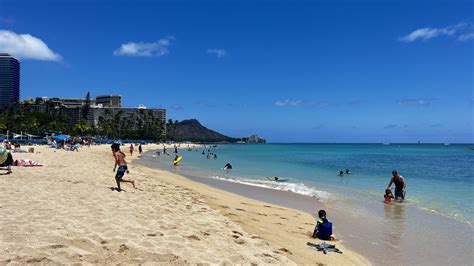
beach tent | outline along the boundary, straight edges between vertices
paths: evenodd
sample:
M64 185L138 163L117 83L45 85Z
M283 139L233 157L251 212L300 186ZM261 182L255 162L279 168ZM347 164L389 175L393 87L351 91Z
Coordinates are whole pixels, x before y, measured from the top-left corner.
M70 138L70 136L65 134L59 134L57 135L56 135L52 138L55 140L61 140L68 141Z

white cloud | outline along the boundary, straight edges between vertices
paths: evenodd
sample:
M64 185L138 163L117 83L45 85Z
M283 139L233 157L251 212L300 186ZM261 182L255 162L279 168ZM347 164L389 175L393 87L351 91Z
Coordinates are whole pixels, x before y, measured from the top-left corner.
M417 29L406 35L399 38L400 41L407 42L413 42L419 40L427 40L438 37L447 36L451 36L460 35L458 39L461 40L461 36L464 36L467 30L473 26L467 23L460 23L458 24L441 28L432 28L428 27L422 28Z
M223 49L208 49L207 52L209 54L213 54L217 56L217 58L222 58L227 56L227 51Z
M174 39L173 37L166 37L168 38L163 38L155 42L148 43L144 42L129 42L121 45L121 47L113 52L114 55L119 56L130 56L147 57L151 57L155 56L160 57L165 55L169 53L169 47Z
M27 59L49 61L61 61L62 57L58 54L54 52L40 39L33 36L29 34L18 34L14 32L5 30L0 30L0 51L10 54L21 59Z
M305 102L302 100L288 99L284 99L282 100L278 100L274 102L274 105L281 107L290 106L296 106L301 105Z
M466 41L474 39L474 32L469 32L471 33L466 33L459 36L458 39L460 41Z

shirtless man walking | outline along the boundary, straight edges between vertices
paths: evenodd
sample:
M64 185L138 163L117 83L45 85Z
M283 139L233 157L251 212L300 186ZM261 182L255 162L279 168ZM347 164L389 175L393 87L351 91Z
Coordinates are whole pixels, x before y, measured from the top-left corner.
M120 183L123 182L131 183L135 189L135 182L136 181L123 179L123 177L125 173L129 174L129 172L125 158L126 155L120 150L120 145L117 143L115 143L111 145L112 152L115 159L115 163L113 171L115 172L117 165L118 167L116 174L115 179L117 183L118 191L121 191L121 188Z
M406 189L406 182L404 177L398 174L397 170L393 170L392 172L392 176L389 183L387 187L387 189L390 189L391 185L394 184L395 184L395 200L398 200L403 201L405 197Z

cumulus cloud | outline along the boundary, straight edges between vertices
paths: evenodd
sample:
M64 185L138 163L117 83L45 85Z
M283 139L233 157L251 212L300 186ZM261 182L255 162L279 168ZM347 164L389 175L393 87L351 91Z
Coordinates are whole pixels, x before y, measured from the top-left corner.
M425 107L431 105L432 99L430 98L415 98L409 99L405 98L400 100L397 102L401 105L408 106L412 106Z
M169 53L169 48L171 44L174 39L173 37L169 37L163 38L155 42L129 42L123 44L117 49L112 53L116 56L127 56L148 57L154 57L152 56L160 57L165 55Z
M458 36L457 39L461 41L466 41L474 38L474 36L471 36L472 32L473 25L469 23L458 23L458 24L445 27L441 28L432 28L428 27L422 28L417 29L406 35L399 38L400 41L407 42L413 42L419 40L427 40L432 39L437 37L450 36Z
M308 107L323 108L332 106L336 106L337 104L326 101L314 101L298 99L291 99L287 98L289 99L282 99L274 101L274 105L279 107L296 106L303 106Z
M62 57L58 54L54 52L40 39L29 34L18 34L14 32L5 30L0 30L0 51L5 52L11 54L16 57L22 59L27 59L49 61L61 61Z
M460 41L468 41L474 39L474 32L469 32L471 33L466 33L459 36L458 39Z
M283 99L281 100L276 100L274 103L274 105L281 107L292 106L298 106L303 104L304 102L303 100L295 99Z
M223 49L208 49L207 52L208 54L212 54L216 56L218 57L216 58L222 58L227 56L227 51Z

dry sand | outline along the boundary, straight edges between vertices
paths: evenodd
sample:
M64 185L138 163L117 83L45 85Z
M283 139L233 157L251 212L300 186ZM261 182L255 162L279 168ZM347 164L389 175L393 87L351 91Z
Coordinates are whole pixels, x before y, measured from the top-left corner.
M175 174L138 165L128 156L130 174L125 176L136 181L137 189L133 189L130 184L123 184L124 193L111 190L116 186L112 170L114 162L108 145L81 148L78 153L35 146L35 154L14 153L14 159L30 159L43 163L44 167L14 167L11 175L0 175L0 264L22 264L26 263L49 264L158 264L196 264L200 263L263 264L309 264L368 265L368 261L337 243L344 254L329 253L325 255L307 247L306 241L320 242L309 237L315 222L310 214L253 200L194 182ZM144 150L161 148L155 145L145 145ZM138 158L137 152L132 158Z

